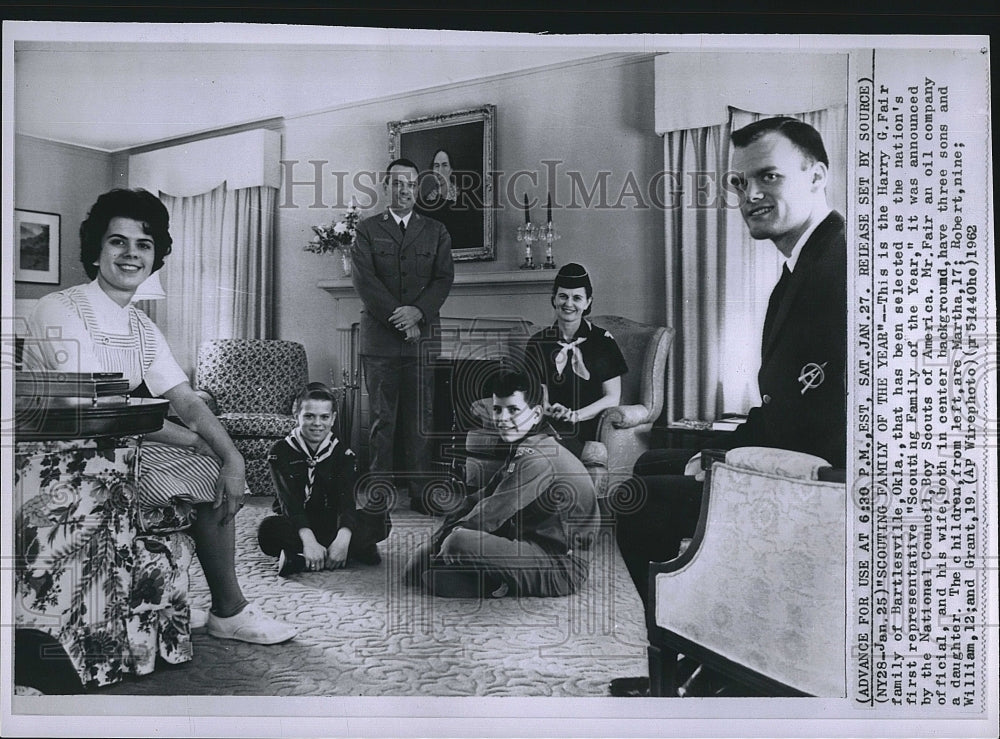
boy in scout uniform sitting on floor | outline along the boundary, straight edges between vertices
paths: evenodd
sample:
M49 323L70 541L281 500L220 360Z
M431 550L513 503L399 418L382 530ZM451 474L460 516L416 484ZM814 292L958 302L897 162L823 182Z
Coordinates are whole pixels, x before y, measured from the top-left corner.
M433 595L449 597L560 596L577 592L589 574L590 549L599 520L595 492L590 476L580 461L560 444L543 417L541 389L536 379L520 372L506 372L495 377L492 386L492 412L500 440L499 454L505 454L502 466L483 488L468 498L412 557L405 571L406 582L424 587Z

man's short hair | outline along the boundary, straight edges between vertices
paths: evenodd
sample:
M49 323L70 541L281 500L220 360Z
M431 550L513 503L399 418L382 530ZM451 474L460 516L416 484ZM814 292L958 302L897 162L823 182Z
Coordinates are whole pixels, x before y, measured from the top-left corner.
M401 166L411 168L419 173L419 169L415 163L411 160L406 158L398 158L391 161L384 172L383 182L387 182L392 168L396 166Z
M525 400L529 407L533 407L542 404L542 392L540 384L532 374L514 370L504 370L493 376L490 383L490 390L493 395L499 398L506 398L519 391L523 393Z
M829 168L829 159L820 134L814 127L797 119L783 116L762 119L731 133L732 144L738 148L744 148L768 133L773 132L781 134L800 150L804 156L812 162L821 162Z

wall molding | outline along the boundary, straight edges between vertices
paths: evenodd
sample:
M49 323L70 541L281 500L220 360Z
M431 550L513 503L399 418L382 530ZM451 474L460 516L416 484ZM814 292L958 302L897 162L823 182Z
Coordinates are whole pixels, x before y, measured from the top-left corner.
M117 155L124 154L130 156L169 147L177 146L226 135L230 135L260 129L272 130L280 133L284 132L284 124L285 118L281 116L270 116L268 117L225 126L220 128L208 129L187 134L158 140L130 147L114 150L110 153Z
M614 52L596 56L545 65L528 69L516 70L477 78L385 95L373 98L334 105L301 113L285 115L285 120L294 120L391 102L396 102L418 97L519 78L588 66L614 67L631 65L655 58L659 54L650 52Z
M45 138L24 133L16 133L16 138L25 139L29 140L34 143L54 147L76 156L81 156L105 162L110 162L112 152L106 150L58 140Z

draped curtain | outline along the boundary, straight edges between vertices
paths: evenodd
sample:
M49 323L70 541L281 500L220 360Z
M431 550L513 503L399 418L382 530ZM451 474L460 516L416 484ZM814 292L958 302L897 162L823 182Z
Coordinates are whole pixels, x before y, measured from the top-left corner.
M667 417L713 419L725 412L743 412L760 401L755 378L760 362L760 338L769 295L779 275L783 260L771 242L751 240L737 206L736 195L723 187L731 158L730 133L759 118L775 116L730 108L728 122L717 125L666 132L664 138L666 170L674 177L673 207L665 209L666 280L665 291L668 321L676 330L667 377ZM846 104L820 110L787 114L814 125L821 134L831 162L827 191L829 205L846 214Z
M229 189L225 182L208 192L190 196L176 197L161 191L159 196L169 211L173 249L160 273L167 299L152 304L150 315L164 333L180 366L192 377L199 344L205 340L225 338L270 338L272 330L272 266L274 217L277 188L261 186Z

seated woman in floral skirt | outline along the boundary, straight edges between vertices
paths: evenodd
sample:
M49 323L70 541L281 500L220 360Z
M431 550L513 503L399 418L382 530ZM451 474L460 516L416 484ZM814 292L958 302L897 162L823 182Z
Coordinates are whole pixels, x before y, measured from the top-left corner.
M266 616L245 598L235 575L235 517L242 504L246 488L244 460L215 416L193 391L183 370L178 366L160 330L132 301L137 289L146 278L161 267L171 248L168 211L158 198L146 191L115 189L100 196L81 226L81 260L91 282L47 295L39 301L28 323L40 351L25 357L26 367L74 372L122 372L133 390L144 382L151 394L169 400L172 408L186 426L166 422L161 430L144 436L139 483L139 500L141 508L152 509L179 500L193 504L196 515L191 530L213 602L206 624L209 635L267 645L293 639L296 628Z

